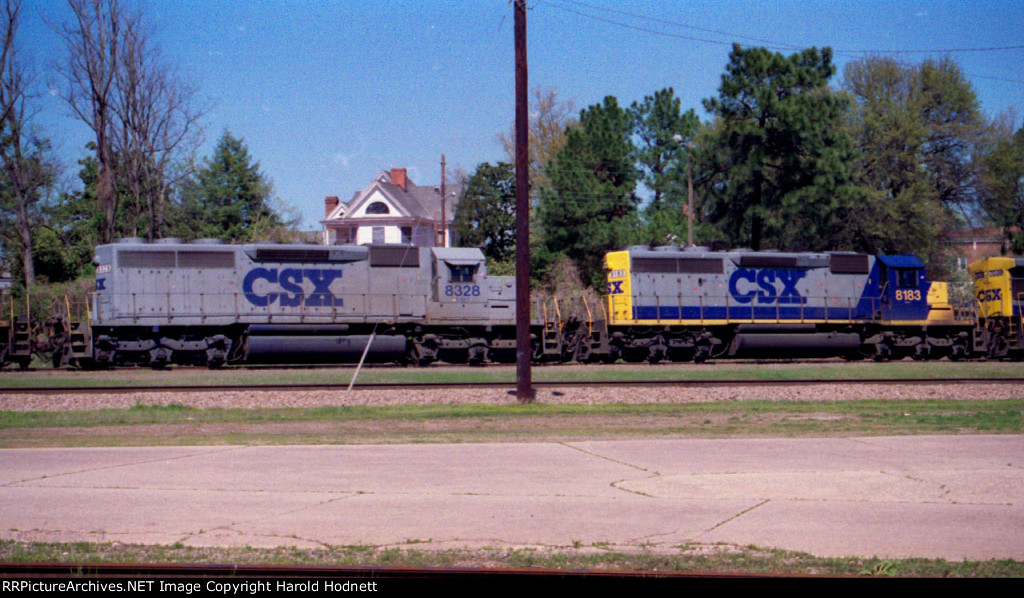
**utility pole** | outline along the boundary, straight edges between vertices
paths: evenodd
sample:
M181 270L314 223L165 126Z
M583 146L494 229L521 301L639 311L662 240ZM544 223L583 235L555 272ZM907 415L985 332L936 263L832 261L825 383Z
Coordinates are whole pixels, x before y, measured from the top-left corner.
M447 247L447 232L446 209L446 164L445 155L442 153L441 168L441 218L440 241L437 245L441 247Z
M693 145L692 141L687 143L688 169L688 247L694 247L694 242L693 238L694 216L692 173L693 168L692 151Z
M517 401L522 404L534 402L534 392L532 387L530 321L529 272L529 160L528 140L529 124L528 99L528 77L526 31L526 0L514 0L515 78L516 115L515 119L516 137L516 308L517 386Z

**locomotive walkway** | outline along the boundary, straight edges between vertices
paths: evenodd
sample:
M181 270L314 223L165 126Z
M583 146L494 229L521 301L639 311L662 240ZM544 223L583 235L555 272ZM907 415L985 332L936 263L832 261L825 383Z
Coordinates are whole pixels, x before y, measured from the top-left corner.
M479 444L26 449L0 450L0 536L5 539L225 546L409 545L417 549L490 546L599 547L675 551L685 543L772 546L825 556L934 557L954 559L1024 558L1024 436L994 435L799 439L661 439L504 444Z

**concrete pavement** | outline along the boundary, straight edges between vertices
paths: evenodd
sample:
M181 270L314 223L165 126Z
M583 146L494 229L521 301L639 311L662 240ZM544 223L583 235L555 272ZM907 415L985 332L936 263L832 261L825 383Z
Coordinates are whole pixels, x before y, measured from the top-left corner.
M784 548L825 556L934 557L953 559L1024 558L1024 437L971 435L822 439L679 439L565 442L561 443L37 449L0 450L0 538L25 540L268 546L395 545L416 544L416 548L598 545L671 551L685 543L719 543Z

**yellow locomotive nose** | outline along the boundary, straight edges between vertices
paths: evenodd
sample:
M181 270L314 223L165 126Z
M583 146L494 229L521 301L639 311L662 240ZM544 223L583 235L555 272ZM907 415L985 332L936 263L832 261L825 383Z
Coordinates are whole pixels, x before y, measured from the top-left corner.
M979 318L1012 317L1014 314L1014 287L1022 285L1014 285L1014 277L1010 274L1018 268L1024 267L1024 260L1002 257L994 257L981 260L970 265L968 270L973 282L974 297L977 302ZM1019 293L1024 294L1024 288L1016 289Z

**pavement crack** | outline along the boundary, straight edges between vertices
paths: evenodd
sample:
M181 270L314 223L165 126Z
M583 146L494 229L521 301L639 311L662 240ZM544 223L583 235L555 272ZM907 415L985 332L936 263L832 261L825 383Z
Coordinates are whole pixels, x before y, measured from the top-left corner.
M614 489L631 494L648 498L657 498L656 495L651 494L637 490L621 487L618 484L635 480L635 478L626 478L614 481L609 485ZM651 478L660 477L657 475L652 475Z
M661 475L659 472L646 469L646 468L630 463L608 457L604 455L598 454L573 445L562 442L557 444L559 444L565 447L599 459L625 466L657 476Z
M218 453L230 452L250 448L245 446L234 446L211 450L202 450L191 453L169 457L165 456L161 457L95 467L78 469L61 473L49 474L7 482L0 486L12 486L42 480L51 479L100 471L116 469L152 463L190 459L200 456L205 456Z
M703 535L713 531L753 511L770 502L770 499L766 499L748 508L741 511L730 517L719 522L706 530L699 535Z

